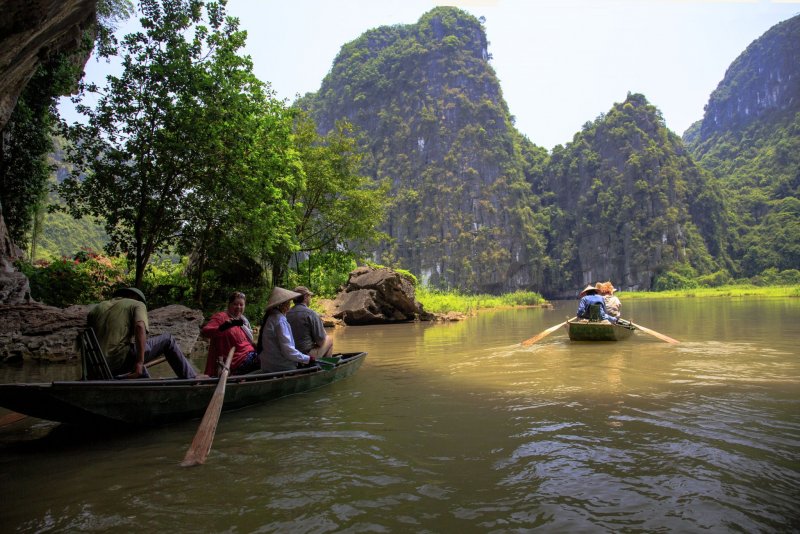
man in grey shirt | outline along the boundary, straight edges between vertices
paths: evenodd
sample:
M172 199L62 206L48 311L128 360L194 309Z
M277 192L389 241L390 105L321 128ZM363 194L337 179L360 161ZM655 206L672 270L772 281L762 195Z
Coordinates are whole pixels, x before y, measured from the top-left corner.
M303 353L308 354L316 358L325 357L330 357L333 351L333 340L326 333L321 319L317 313L308 307L313 294L307 287L299 286L293 290L301 295L294 299L294 306L286 313L286 318L290 325L297 349Z

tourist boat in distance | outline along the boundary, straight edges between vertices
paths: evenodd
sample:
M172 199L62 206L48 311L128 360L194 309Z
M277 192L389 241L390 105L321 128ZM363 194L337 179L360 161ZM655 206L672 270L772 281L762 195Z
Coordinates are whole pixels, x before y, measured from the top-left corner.
M37 418L79 425L121 425L150 426L201 418L205 412L219 381L218 377L188 379L166 378L161 379L56 381L49 383L22 383L0 384L0 406ZM327 363L295 370L273 373L256 373L228 376L222 410L232 410L311 390L348 377L356 372L366 358L367 352L338 354Z
M568 331L569 339L573 341L617 341L629 338L636 328L634 326L613 324L607 321L592 321L585 319L573 318L566 321L566 327Z

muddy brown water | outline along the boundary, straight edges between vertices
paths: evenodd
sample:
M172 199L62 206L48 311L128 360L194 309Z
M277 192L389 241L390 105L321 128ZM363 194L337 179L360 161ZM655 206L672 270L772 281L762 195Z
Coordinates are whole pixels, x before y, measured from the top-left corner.
M453 532L797 532L800 525L800 299L713 299L623 302L623 310L633 321L682 341L674 346L637 331L631 340L614 343L572 343L561 329L528 349L518 343L574 314L575 302L556 303L555 308L486 312L460 323L432 325L423 323L343 328L334 332L336 350L370 352L357 375L322 389L222 415L207 464L196 468L178 467L197 427L197 420L157 429L111 435L29 419L0 429L0 524L4 532ZM65 365L1 367L0 377L5 382L59 379L75 371Z

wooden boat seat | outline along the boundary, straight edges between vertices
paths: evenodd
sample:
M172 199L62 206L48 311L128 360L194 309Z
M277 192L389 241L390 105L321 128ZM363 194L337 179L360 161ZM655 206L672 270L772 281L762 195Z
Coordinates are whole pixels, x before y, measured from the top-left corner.
M93 329L89 327L83 330L79 337L79 341L82 365L82 375L81 380L112 380L115 378L111 371L106 358L99 344L99 342Z

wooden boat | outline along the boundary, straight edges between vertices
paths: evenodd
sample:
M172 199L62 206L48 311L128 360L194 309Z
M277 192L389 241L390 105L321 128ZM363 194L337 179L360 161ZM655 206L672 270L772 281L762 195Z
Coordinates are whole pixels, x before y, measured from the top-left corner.
M570 340L575 341L617 341L629 338L636 328L632 326L612 324L606 321L592 321L585 319L572 318L567 321L566 326Z
M148 426L202 417L218 384L218 378L182 379L92 380L0 384L0 406L38 418L80 425L114 424ZM337 354L336 363L276 373L256 373L228 376L223 410L237 409L320 387L354 374L364 361L367 352Z

